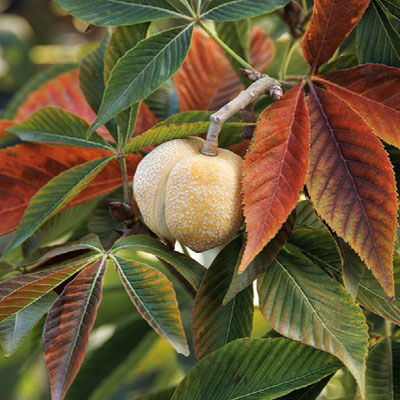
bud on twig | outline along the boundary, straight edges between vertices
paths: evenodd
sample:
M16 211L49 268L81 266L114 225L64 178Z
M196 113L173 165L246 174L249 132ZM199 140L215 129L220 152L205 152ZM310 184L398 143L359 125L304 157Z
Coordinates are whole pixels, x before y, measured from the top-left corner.
M240 72L247 78L253 82L257 81L255 80L261 79L264 75L260 72L255 70L245 69L240 69Z
M110 214L115 221L120 223L124 225L128 228L132 227L134 222L133 220L132 207L129 205L125 203L117 202L111 202L108 206Z

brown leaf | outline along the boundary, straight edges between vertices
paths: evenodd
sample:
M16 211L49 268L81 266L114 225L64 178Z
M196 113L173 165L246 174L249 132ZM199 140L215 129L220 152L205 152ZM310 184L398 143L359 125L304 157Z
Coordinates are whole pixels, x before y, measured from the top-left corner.
M335 232L351 245L379 281L389 296L394 296L392 265L393 265L393 251L397 222L397 196L393 168L382 145L362 119L337 96L311 84L311 94L308 101L311 123L311 147L307 186L316 210Z
M111 155L108 151L94 149L68 148L35 144L25 144L3 149L0 154L0 235L4 234L16 229L31 198L37 191L51 179L64 171L82 163ZM122 185L122 178L119 164L117 160L112 160L103 170L69 205L75 205L83 203L114 190ZM132 178L141 157L137 155L131 155L127 158L129 178Z
M286 92L283 98L268 108L261 114L254 134L254 138L244 164L244 179L243 183L244 195L244 213L246 221L248 239L241 263L239 267L239 273L245 270L247 266L263 248L277 233L295 206L305 182L308 161L309 123L302 84Z
M179 101L180 111L196 110L214 110L219 108L233 98L243 87L236 73L232 68L222 49L209 37L200 29L195 29L193 35L192 44L187 57L183 65L177 73L174 78L175 85ZM275 52L273 43L261 29L256 28L252 30L250 37L250 55L251 61L255 68L261 72L268 68L274 58Z
M332 92L348 103L367 123L374 131L378 136L388 143L400 148L400 136L396 127L400 127L400 69L376 64L368 64L355 67L350 69L337 71L321 76L316 76L315 80L325 85L328 91Z
M312 18L307 28L302 44L303 55L310 66L313 74L318 68L318 67L328 61L332 56L338 47L350 33L360 20L370 1L371 0L315 0Z
M47 317L43 333L45 357L51 388L52 400L62 400L77 374L85 356L89 339L89 335L95 321L98 307L101 302L103 279L106 263L104 258L87 267L72 281L66 287L50 309Z

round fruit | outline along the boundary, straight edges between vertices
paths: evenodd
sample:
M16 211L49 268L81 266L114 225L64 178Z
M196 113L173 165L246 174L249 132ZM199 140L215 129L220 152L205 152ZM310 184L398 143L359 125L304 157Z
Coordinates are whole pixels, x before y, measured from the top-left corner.
M242 160L239 156L225 149L218 149L218 155L214 157L207 156L199 153L205 141L197 137L190 137L185 139L178 139L167 142L159 146L148 154L140 163L134 177L133 186L135 199L147 226L162 239L171 242L175 239L196 252L200 252L210 249L226 242L233 237L238 230L243 220L241 184Z

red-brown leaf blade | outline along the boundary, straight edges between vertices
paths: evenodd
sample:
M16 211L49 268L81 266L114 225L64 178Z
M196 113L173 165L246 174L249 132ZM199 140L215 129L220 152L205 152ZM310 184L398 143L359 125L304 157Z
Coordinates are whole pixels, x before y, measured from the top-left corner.
M315 78L319 82L324 84L328 91L332 92L348 103L367 123L379 137L388 143L400 148L400 136L396 127L400 127L400 69L376 64L365 64L349 69L337 71Z
M379 281L389 296L394 296L392 265L393 261L393 249L397 224L397 196L393 168L382 145L363 120L340 99L327 91L311 85L311 94L308 101L311 123L311 145L309 169L307 179L307 186L315 207L318 212L338 235L351 245Z
M48 293L84 267L84 265L75 265L67 267L63 267L24 275L5 281L0 284L0 323L4 321L16 313L24 309Z
M44 345L45 357L51 388L52 400L62 400L79 370L85 355L91 330L95 320L102 293L102 283L106 262L104 258L87 267L72 281L67 285L60 296L52 306L47 317L44 330Z
M34 194L51 179L67 169L94 159L110 156L110 152L96 149L68 148L35 144L25 144L8 148L0 151L0 235L4 234L16 229L23 215L25 210ZM122 185L122 177L118 160L112 160L99 174L69 205L70 206L83 203L114 190ZM141 157L137 155L130 155L127 159L129 177L132 178Z
M314 72L318 69L318 67L330 59L338 47L350 33L357 24L361 18L370 1L371 0L315 0L312 18L307 28L302 44L302 49L304 57Z
M246 221L248 237L247 243L239 269L240 274L247 266L262 249L277 233L295 206L300 192L305 183L308 160L309 132L309 123L302 84L285 93L283 99L269 107L261 114L254 134L254 138L244 164L244 213Z

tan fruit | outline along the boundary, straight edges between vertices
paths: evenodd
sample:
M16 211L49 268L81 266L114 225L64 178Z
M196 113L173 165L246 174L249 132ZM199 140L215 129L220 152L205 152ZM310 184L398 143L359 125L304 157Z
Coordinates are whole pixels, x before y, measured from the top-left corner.
M200 252L210 249L226 242L233 237L238 230L243 220L241 185L242 159L237 155L225 149L218 149L218 155L214 157L206 156L199 152L205 142L197 137L190 137L185 139L178 139L167 142L159 146L146 156L139 164L133 181L134 196L145 222L151 230L164 240L171 242L175 239L196 252Z

